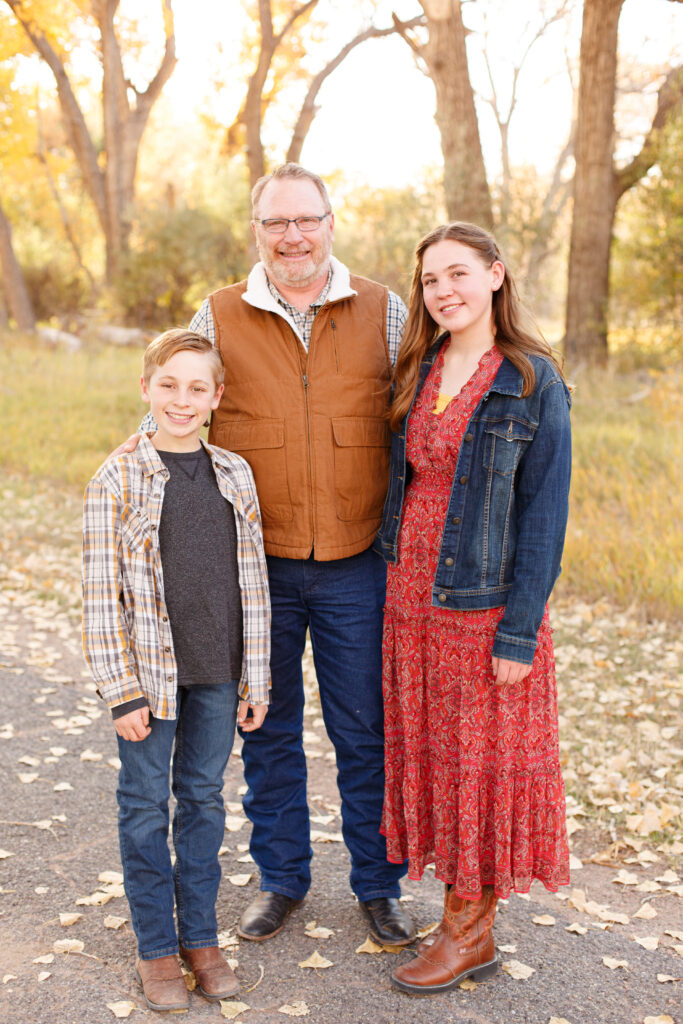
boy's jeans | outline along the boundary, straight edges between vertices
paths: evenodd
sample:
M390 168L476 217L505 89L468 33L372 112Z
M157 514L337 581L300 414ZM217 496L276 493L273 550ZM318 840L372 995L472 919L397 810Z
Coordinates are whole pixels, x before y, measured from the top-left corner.
M225 815L222 797L223 774L233 745L238 697L236 681L223 684L178 688L178 719L166 722L150 716L151 733L144 741L132 742L117 738L121 763L117 793L119 808L119 837L125 887L141 959L153 959L177 953L179 944L190 949L217 945L217 924L215 907L221 875L217 856L224 835ZM173 840L177 861L172 869L168 840L169 767L172 775L172 788L177 804L173 820ZM177 909L178 933L174 921L174 904Z

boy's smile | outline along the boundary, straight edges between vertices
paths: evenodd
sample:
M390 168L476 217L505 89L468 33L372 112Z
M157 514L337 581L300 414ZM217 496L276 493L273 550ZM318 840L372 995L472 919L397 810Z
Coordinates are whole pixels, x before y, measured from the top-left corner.
M150 408L159 428L151 441L158 450L181 452L192 451L200 447L199 434L212 409L217 408L223 391L223 385L216 386L212 370L212 363L207 354L184 350L175 353L166 363L155 368L148 382L141 381L143 399L150 404Z

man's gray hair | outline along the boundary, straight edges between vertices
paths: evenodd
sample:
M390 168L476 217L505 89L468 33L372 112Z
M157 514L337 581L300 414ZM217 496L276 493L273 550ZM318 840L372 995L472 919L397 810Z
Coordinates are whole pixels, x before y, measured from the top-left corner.
M292 179L309 180L317 187L325 205L325 212L331 212L331 205L328 193L324 183L320 176L292 162L276 167L273 172L258 179L253 188L251 194L253 219L257 220L258 206L260 198L267 184L272 180Z

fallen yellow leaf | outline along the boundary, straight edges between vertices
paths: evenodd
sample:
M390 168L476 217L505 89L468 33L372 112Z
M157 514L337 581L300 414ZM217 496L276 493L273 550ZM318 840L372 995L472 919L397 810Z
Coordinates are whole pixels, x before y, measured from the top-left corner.
M657 1016L649 1016L644 1019L643 1024L675 1024L674 1020L671 1016L664 1014Z
M307 960L298 963L301 968L324 969L331 967L333 963L320 955L316 950Z
M602 959L603 964L612 970L620 968L628 968L628 962L624 960L618 960L611 957L604 956Z
M657 936L636 937L634 934L633 938L635 942L645 949L652 951L657 949L659 941Z
M82 952L86 946L83 941L75 939L64 939L62 940L58 940L53 943L53 951L56 953L63 953Z
M132 1012L137 1008L136 1004L127 999L115 1002L106 1004L116 1018L123 1019L129 1017Z
M554 926L556 922L556 919L550 915L537 915L532 918L533 923L539 926Z
M238 1001L222 1000L220 1001L221 1011L221 1016L229 1020L233 1020L242 1013L250 1009L249 1005Z
M478 984L470 978L465 978L458 986L459 990L466 991L473 991L478 988Z
M309 1008L305 1002L299 1000L290 1004L286 1004L278 1008L278 1012L295 1017L305 1016L309 1014Z
M363 953L372 954L377 954L383 952L383 947L374 942L369 936L362 945L356 948L355 952L359 954Z
M250 872L250 874L237 874L228 876L228 880L232 885L240 887L247 885L253 876Z
M568 932L583 935L587 933L588 929L582 926L579 923L575 922L565 928Z
M503 962L502 966L502 970L516 980L527 980L535 971L535 969L516 960Z
M64 927L68 927L73 925L80 919L82 918L82 914L77 912L73 912L71 913L60 913L59 916L60 925Z
M657 917L657 911L651 903L647 902L633 915L636 918L646 920L651 920Z
M104 918L104 927L109 929L116 930L125 925L127 919L117 916L109 915Z

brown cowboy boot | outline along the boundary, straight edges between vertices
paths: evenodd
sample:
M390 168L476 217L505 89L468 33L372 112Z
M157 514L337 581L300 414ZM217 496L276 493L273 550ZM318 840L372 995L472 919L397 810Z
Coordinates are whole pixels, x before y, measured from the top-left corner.
M443 919L436 928L422 939L416 948L415 952L418 955L427 950L436 940L442 929L443 923ZM444 893L444 915L446 910L449 891L452 886L446 882Z
M437 938L413 960L397 969L392 976L392 982L400 989L415 994L432 994L447 991L458 985L466 976L481 981L497 971L497 958L493 941L492 930L497 900L492 886L483 886L481 899L477 901L465 900L455 895L453 888L447 890L444 916Z

